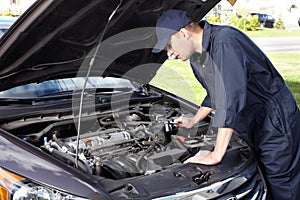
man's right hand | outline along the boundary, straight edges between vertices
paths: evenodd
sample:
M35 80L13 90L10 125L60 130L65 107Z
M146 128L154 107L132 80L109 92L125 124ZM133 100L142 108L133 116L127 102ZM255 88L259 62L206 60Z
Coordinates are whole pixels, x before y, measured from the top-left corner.
M174 120L175 124L176 127L181 128L181 127L186 128L191 128L196 124L194 118L189 118L181 116L179 117L178 118Z
M179 127L187 128L191 128L196 125L199 121L203 120L212 110L211 108L205 107L200 107L195 116L191 118L184 117L183 115L174 120L175 124L176 127L181 128Z

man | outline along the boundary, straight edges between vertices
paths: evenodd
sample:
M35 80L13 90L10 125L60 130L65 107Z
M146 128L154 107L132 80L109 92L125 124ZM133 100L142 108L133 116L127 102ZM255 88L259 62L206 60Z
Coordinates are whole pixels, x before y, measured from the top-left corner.
M158 41L152 52L157 53L165 49L169 57L179 59L183 61L189 60L194 73L198 80L207 91L207 95L197 113L193 118L178 117L175 121L178 127L191 128L208 115L211 111L215 110L213 126L218 128L218 133L214 150L210 152L200 152L184 162L211 165L221 162L234 130L249 143L253 149L266 179L271 199L300 199L300 112L291 93L283 79L263 52L244 34L233 27L212 25L205 21L198 22L192 22L184 11L176 10L169 10L163 14L157 22L156 29Z

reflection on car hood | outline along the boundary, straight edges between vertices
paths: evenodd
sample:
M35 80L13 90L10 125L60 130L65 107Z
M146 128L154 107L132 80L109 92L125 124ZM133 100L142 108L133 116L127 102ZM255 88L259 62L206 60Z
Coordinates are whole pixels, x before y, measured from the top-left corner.
M149 82L166 58L165 50L159 54L150 53L156 41L155 24L160 15L167 9L179 9L186 10L193 21L198 21L221 0L174 0L170 1L164 0L153 1L149 0L132 0L128 1L110 0L38 0L19 18L11 31L0 43L0 90L35 81L41 81L53 78L84 76L88 73L89 66L92 66L89 75L122 77L145 83Z

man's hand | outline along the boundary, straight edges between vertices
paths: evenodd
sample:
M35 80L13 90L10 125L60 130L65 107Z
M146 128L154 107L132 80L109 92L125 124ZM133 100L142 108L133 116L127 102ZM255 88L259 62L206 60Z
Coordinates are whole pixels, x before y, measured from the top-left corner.
M176 127L180 128L184 127L182 128L192 128L196 123L194 122L194 118L188 118L181 116L180 117L174 120L175 124Z
M221 161L223 157L226 152L228 146L232 135L233 133L233 129L231 128L219 128L218 131L215 147L213 151L200 151L194 156L186 160L184 163L196 163L208 165L213 165L217 164Z
M191 128L196 125L199 121L203 120L212 110L211 108L205 107L200 107L198 111L194 117L190 118L185 117L181 116L178 118L174 120L175 124L176 127L181 128L181 127L186 128Z
M197 154L192 157L191 157L185 161L184 160L185 165L187 163L195 163L207 165L213 165L217 164L222 160L215 155L214 156L214 152L208 151L199 151Z

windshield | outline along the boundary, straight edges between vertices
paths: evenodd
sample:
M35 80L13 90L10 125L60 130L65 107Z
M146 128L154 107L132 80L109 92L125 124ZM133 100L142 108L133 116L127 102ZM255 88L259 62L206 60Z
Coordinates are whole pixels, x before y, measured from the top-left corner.
M17 19L17 17L4 16L0 16L0 39L2 36L10 27Z
M0 92L0 98L34 97L40 97L57 93L77 90L81 90L84 84L86 77L77 77L75 78L71 78L52 80L46 81L39 83L33 83L20 86L16 87ZM108 77L104 78L100 77L89 77L86 85L86 89L110 89L117 90L123 88L127 88L133 91L134 87L133 85L129 80L118 78Z

